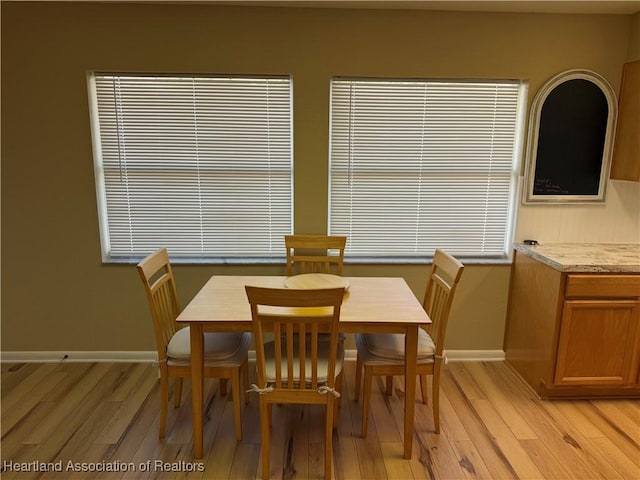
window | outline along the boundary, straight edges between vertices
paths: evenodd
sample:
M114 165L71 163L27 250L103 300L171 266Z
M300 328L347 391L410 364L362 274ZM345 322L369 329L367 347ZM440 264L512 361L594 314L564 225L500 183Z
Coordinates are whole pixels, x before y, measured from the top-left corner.
M221 259L284 256L284 235L292 232L292 83L289 77L243 77L217 76L112 74L94 73L89 76L97 186L104 260L116 261L139 258L161 246L167 247L172 257L179 259Z
M340 234L349 236L346 253L349 257L404 258L428 257L439 247L461 257L505 258L511 241L518 174L517 170L525 93L525 86L519 81L413 81L334 78L331 85L331 123L329 229L332 234Z

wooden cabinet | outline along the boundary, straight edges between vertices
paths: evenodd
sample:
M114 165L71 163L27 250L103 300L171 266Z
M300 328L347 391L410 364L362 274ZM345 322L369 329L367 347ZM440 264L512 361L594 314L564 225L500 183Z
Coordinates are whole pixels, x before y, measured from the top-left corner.
M637 384L638 373L636 353L636 346L638 342L638 311L640 303L636 301L565 300L560 328L554 380L554 386L621 386Z
M640 274L584 273L577 274L562 272L526 255L516 252L512 272L511 288L505 342L506 362L528 382L541 397L619 396L640 397Z
M640 181L640 60L624 64L623 75L620 92L617 124L610 178L614 179L623 180Z

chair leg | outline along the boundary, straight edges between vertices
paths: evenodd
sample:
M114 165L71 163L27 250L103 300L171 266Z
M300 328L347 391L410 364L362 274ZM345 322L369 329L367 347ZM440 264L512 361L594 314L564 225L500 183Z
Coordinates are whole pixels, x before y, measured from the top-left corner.
M244 392L244 398L245 404L249 404L250 398L248 391L250 387L249 377L248 362L249 361L245 361L245 362L242 366L242 372Z
M370 405L370 401L372 382L372 368L365 366L364 369L364 383L363 398L362 421L362 436L364 439L367 435L368 427L368 420Z
M183 378L181 377L176 377L175 381L174 382L174 408L176 408L180 407L182 391L183 382Z
M332 453L333 420L336 400L330 393L327 399L327 404L325 426L325 480L331 480Z
M241 411L240 388L240 374L239 369L233 369L232 385L233 407L234 414L234 418L236 433L236 437L238 441L242 441L242 424Z
M421 392L423 403L425 406L428 402L428 396L427 379L427 375L420 375L420 382Z
M224 378L220 378L219 381L220 389L220 393L222 396L226 396L227 392L227 383L228 379Z
M270 438L270 408L271 404L268 404L263 398L259 398L260 414L261 437L262 457L262 476L263 480L268 480L269 476L269 467L270 447L269 442Z
M160 439L164 438L166 425L168 403L169 399L168 396L168 392L169 388L168 383L169 382L167 369L161 367L160 372L160 398L161 396L160 405L160 422L159 437Z
M439 395L440 365L438 361L434 367L432 386L433 411L435 432L436 434L440 434L439 413Z
M359 355L357 355L356 364L356 377L355 384L354 397L355 401L358 401L359 399L360 390L362 378L362 367L363 369L362 361Z
M343 372L342 370L336 379L335 387L337 392L342 395L334 401L333 418L333 422L334 426L338 424L339 414L341 403L343 388L342 389L343 379Z
M336 377L335 386L336 391L341 394L341 396L336 399L337 406L340 407L341 405L342 393L343 389L343 375L344 371L342 370L338 376Z
M386 394L387 396L391 396L393 392L393 376L386 376Z

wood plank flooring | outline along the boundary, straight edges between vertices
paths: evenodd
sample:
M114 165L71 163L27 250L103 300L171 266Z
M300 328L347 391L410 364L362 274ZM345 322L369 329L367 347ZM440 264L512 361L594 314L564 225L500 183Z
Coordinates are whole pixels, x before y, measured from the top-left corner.
M360 438L361 404L353 401L354 362L347 362L342 406L334 443L333 477L339 480L482 479L625 479L640 480L640 400L576 400L542 401L502 362L451 363L445 367L441 384L441 435L434 435L431 405L416 404L413 457L409 461L402 458L403 380L396 377L393 397L386 397L382 380L375 379L368 438ZM259 413L255 396L243 412L243 440L236 443L230 397L220 396L217 380L206 380L204 443L205 458L197 461L192 458L190 385L186 380L181 409L170 406L166 439L158 441L159 386L156 368L148 364L96 363L64 363L56 364L1 364L1 479L163 479L255 479L261 472ZM323 478L323 411L315 406L275 406L273 410L271 476L280 480Z

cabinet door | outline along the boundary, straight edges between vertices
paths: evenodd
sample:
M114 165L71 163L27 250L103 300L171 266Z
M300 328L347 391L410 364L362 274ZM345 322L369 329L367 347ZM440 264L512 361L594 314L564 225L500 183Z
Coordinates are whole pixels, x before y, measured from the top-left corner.
M623 301L565 300L559 339L555 377L555 385L626 385L638 383L638 344L640 340L640 301Z
M636 181L640 181L640 136L638 132L640 125L640 60L624 64L622 83L620 89L620 96L618 118L610 178L614 179Z

